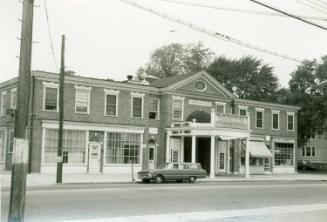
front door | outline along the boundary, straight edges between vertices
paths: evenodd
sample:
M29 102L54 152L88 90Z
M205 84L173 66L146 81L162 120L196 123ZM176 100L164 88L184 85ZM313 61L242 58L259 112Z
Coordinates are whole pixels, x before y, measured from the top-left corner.
M149 157L148 161L149 167L150 170L155 168L156 156L156 150L155 146L151 146L153 147L149 147Z
M100 156L101 144L97 142L93 142L89 143L89 153L88 172L91 173L99 173L100 171Z
M226 173L226 160L227 142L225 141L218 141L218 145L216 155L216 172L219 173Z

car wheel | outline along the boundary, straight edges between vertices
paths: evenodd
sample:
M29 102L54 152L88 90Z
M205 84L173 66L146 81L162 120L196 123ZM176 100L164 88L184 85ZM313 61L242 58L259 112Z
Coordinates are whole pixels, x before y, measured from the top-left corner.
M192 176L190 177L189 178L189 182L191 183L195 183L196 181L196 177Z
M154 179L155 183L159 184L163 182L163 177L161 175L157 175L157 177L156 175Z
M142 179L142 182L145 183L149 183L151 181L147 179Z

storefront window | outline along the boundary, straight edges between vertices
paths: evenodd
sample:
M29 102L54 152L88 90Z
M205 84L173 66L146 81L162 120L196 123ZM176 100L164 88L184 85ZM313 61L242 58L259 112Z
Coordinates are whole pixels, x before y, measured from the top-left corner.
M63 135L63 157L64 163L85 163L86 138L86 132L77 130L64 130ZM58 138L58 129L46 129L45 135L44 154L44 163L57 163Z
M141 134L131 133L107 132L106 151L106 163L111 164L128 164L133 162L134 163L140 163L140 152L141 138Z
M274 153L275 161L275 165L278 166L293 166L294 144L292 143L281 143L275 142L275 155Z
M5 132L4 130L0 130L0 161L1 163L5 162Z

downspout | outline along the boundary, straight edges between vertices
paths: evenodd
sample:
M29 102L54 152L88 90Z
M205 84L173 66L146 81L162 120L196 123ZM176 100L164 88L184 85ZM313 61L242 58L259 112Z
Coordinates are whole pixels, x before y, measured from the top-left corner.
M29 131L30 129L29 142L28 161L28 173L30 174L32 170L32 149L33 133L34 115L34 104L35 80L35 76L30 77L32 78L31 96L31 104L30 121L29 126L30 124Z

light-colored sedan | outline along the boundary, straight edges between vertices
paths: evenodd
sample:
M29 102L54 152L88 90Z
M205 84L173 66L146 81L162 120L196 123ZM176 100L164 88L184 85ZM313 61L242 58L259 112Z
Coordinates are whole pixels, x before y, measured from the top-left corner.
M153 180L157 183L161 183L164 181L169 181L176 180L177 182L181 182L185 180L190 181L188 182L193 183L199 178L205 178L207 175L206 171L202 169L202 168L200 163L179 163L175 162L173 163L167 163L163 169L157 169L146 171L144 171L138 172L138 178L142 180L142 182L146 183L151 181L152 180Z

